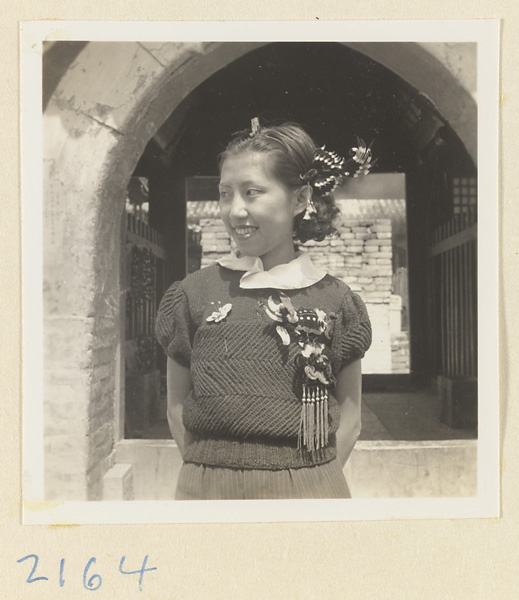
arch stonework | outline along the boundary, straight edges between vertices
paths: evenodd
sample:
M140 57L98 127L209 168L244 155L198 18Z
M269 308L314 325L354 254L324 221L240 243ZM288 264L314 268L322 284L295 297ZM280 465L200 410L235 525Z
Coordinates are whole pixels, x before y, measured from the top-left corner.
M121 436L122 409L118 399L122 379L121 364L119 264L121 227L126 185L147 143L169 115L190 92L211 75L264 43L89 43L63 74L48 103L44 115L44 338L45 494L47 498L74 499L102 499L103 476L112 465L114 444ZM348 43L347 45L389 68L429 98L457 133L474 160L476 156L476 105L471 93L449 69L447 59L444 63L419 44Z

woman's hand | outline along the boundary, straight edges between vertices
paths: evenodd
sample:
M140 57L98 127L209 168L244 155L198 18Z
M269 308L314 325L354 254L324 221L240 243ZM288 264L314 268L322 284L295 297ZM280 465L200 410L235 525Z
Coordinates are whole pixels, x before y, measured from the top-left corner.
M340 407L340 424L336 435L337 443L337 453L340 466L344 467L359 436L361 427L361 395L362 383L361 360L358 360L346 366L339 372L335 389L335 395Z
M189 368L181 365L173 359L168 357L167 364L167 417L171 433L183 458L185 448L189 443L190 438L192 434L185 429L182 420L182 412L184 402L192 390L192 384L190 370Z

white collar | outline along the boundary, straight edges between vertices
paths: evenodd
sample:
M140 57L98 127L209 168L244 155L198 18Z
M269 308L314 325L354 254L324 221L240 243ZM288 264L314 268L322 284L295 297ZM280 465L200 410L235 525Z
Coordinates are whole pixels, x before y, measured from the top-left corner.
M238 257L234 251L230 254L220 259L216 262L226 268L239 271L246 271L240 280L240 288L245 289L261 289L265 288L282 289L300 289L308 287L319 281L325 277L326 272L317 268L313 264L309 255L304 252L297 252L296 258L287 263L276 266L265 272L261 258L249 256Z

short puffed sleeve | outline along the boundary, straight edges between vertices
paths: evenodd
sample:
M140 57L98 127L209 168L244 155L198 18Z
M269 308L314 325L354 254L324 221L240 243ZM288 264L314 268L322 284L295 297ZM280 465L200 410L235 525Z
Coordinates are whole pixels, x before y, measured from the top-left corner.
M161 302L157 315L155 326L156 337L167 355L175 360L180 364L184 366L189 366L191 361L191 343L189 309L187 299L185 293L182 288L181 282L176 282L169 287Z
M371 345L372 337L371 325L365 304L359 296L353 292L349 291L344 297L341 313L340 350L341 366L345 366L363 357Z

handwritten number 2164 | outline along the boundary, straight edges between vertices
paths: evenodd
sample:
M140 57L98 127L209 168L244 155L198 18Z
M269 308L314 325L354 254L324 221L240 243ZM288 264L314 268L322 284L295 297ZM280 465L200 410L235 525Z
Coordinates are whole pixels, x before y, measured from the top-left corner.
M98 590L101 586L103 581L101 576L93 571L93 566L96 562L96 557L91 557L88 561L83 572L83 585L87 590L94 591ZM133 571L124 570L126 556L122 556L119 565L119 572L124 575L130 575L139 574L139 590L142 591L142 585L144 573L148 571L158 570L156 567L147 567L148 555L145 555L141 568ZM27 583L32 583L43 580L48 581L48 577L42 576L35 577L36 571L38 567L39 559L38 555L34 554L29 554L17 560L18 564L31 559L33 562L32 568L26 580ZM59 578L59 586L62 587L65 585L64 573L65 563L65 558L60 559Z

